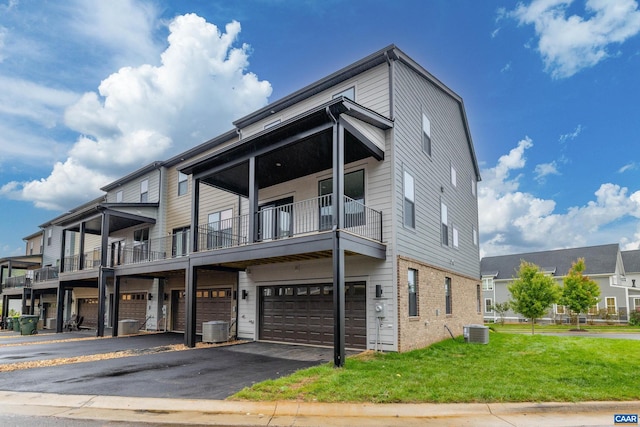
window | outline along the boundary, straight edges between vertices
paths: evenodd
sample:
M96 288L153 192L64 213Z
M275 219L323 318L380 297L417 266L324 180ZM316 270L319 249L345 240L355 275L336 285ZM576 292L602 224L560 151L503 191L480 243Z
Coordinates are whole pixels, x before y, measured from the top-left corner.
M472 226L472 237L473 245L476 246L478 245L478 235L477 230L475 226Z
M617 314L617 310L616 297L606 297L606 304L607 314L613 315Z
M30 255L33 255L34 243L35 242L30 242Z
M599 306L595 305L591 307L590 307L588 311L588 314L591 315L598 315L599 311L598 307Z
M478 284L476 286L476 292L477 308L477 312L480 313L481 313L482 308L481 305L481 286L482 285Z
M493 308L492 299L490 298L485 298L485 313L493 313Z
M344 226L347 228L365 224L365 194L364 169L344 174L344 194L347 198L345 202L344 209L345 221ZM319 181L320 211L320 230L326 230L332 228L333 211L332 206L333 179L330 178Z
M286 198L263 204L259 208L259 240L263 241L293 236L293 197Z
M556 305L555 310L556 314L565 314L566 311L564 306L560 305Z
M441 203L441 241L442 245L447 246L449 245L449 240L448 219L448 213L447 206L443 203Z
M452 227L452 233L453 243L453 247L457 249L458 247L459 242L458 241L458 231L456 227L454 227L456 226Z
M208 215L207 249L219 248L232 246L233 242L233 210L231 209L221 211L212 213Z
M404 174L404 225L408 227L415 228L415 189L414 178L409 173L405 171Z
M122 203L123 201L123 190L119 190L116 194L116 203Z
M422 114L422 148L425 153L430 156L432 155L431 129L430 122L426 115Z
M454 188L457 187L457 173L455 168L452 163L450 168L451 172L450 175L451 183Z
M188 190L188 176L182 172L178 172L178 196L182 195L187 194Z
M148 202L148 191L149 181L150 180L146 179L141 182L140 187L140 203L144 203Z
M477 183L475 179L473 177L471 180L471 192L473 197L475 198L477 194Z
M640 311L640 298L634 298L634 311Z
M409 308L409 316L418 316L418 297L417 274L417 270L413 269L408 269L408 286Z
M494 278L492 277L483 277L482 279L483 287L483 291L492 291L494 288Z
M334 99L340 97L344 97L349 99L355 101L355 88L356 87L352 86L338 93L334 94L332 98Z
M145 228L143 229L139 229L134 231L133 254L134 262L138 262L148 260L149 252L149 228Z
M47 246L51 246L52 240L52 229L48 229L47 232Z
M447 315L452 314L452 293L451 278L447 277L445 279L445 303L446 313Z

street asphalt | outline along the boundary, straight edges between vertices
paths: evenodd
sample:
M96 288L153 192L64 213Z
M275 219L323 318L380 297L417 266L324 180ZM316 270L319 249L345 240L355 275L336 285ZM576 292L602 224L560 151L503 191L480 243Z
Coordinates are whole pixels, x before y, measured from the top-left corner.
M640 402L527 403L489 404L331 404L300 402L243 402L223 400L244 387L268 379L287 375L299 369L332 361L332 349L261 342L248 342L175 351L183 342L183 334L163 333L111 338L95 338L94 331L24 336L0 330L0 371L9 364L22 362L56 366L48 366L0 372L0 426L80 426L84 420L87 426L154 426L175 425L262 426L437 426L611 426L616 414L640 414ZM77 363L74 359L88 356L102 359ZM639 339L639 333L615 338ZM101 358L110 354L119 357Z

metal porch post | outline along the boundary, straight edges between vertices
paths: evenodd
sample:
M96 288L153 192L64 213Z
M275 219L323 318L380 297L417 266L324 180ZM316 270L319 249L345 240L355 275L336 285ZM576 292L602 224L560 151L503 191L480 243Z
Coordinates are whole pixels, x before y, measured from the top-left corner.
M121 280L120 276L116 276L114 280L114 288L113 303L113 307L111 307L112 331L112 336L117 338L118 334L119 307L120 285Z
M249 212L248 225L249 243L252 243L258 240L258 201L258 197L256 173L256 157L250 157L249 162L249 180L248 184L249 190Z
M345 305L344 250L341 246L340 237L340 231L344 225L344 219L343 215L344 209L344 147L343 128L338 119L333 125L333 191L332 195L333 215L333 248L332 257L333 261L334 307L334 367L344 367L345 351Z
M59 333L63 332L64 316L65 289L60 283L57 288L57 295L56 318L56 332Z
M109 223L110 217L109 213L103 212L102 216L101 233L101 255L98 279L98 308L97 331L96 336L100 337L104 337L106 305L106 288L107 276L109 272L113 276L113 271L107 271L107 251L109 231Z
M186 318L185 321L185 346L192 348L196 346L196 304L197 274L196 267L189 265L186 272L185 289Z

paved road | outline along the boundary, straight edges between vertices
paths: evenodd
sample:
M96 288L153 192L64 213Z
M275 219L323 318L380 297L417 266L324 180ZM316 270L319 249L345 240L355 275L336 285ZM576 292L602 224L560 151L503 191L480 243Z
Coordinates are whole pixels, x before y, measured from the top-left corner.
M173 344L182 344L182 334L167 333L116 338L58 342L23 345L1 345L0 350L0 363L47 360L85 355L102 354L125 349L144 355L32 369L25 369L0 373L0 390L71 394L94 394L119 396L190 398L223 399L254 383L291 374L297 370L327 362L333 357L331 349L252 342L232 346L200 348L177 351L157 352ZM0 345L7 342L0 339Z

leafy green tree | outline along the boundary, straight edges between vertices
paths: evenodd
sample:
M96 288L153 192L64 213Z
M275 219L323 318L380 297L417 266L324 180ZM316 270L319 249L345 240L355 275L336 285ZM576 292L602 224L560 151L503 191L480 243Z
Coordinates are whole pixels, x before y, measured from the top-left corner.
M504 318L506 313L510 310L511 306L512 305L508 302L504 302L500 303L495 303L492 307L495 312L499 315L500 319L500 325L504 325L505 320Z
M586 268L584 258L579 258L572 266L563 280L563 287L559 303L569 308L572 312L577 314L576 319L577 329L580 329L579 320L579 314L588 312L588 310L599 302L600 289L596 282L583 274Z
M522 260L519 268L517 277L508 287L512 297L510 304L514 311L521 314L526 317L531 319L532 334L534 334L535 319L540 317L560 298L560 289L555 280L551 277L544 274L537 265Z

